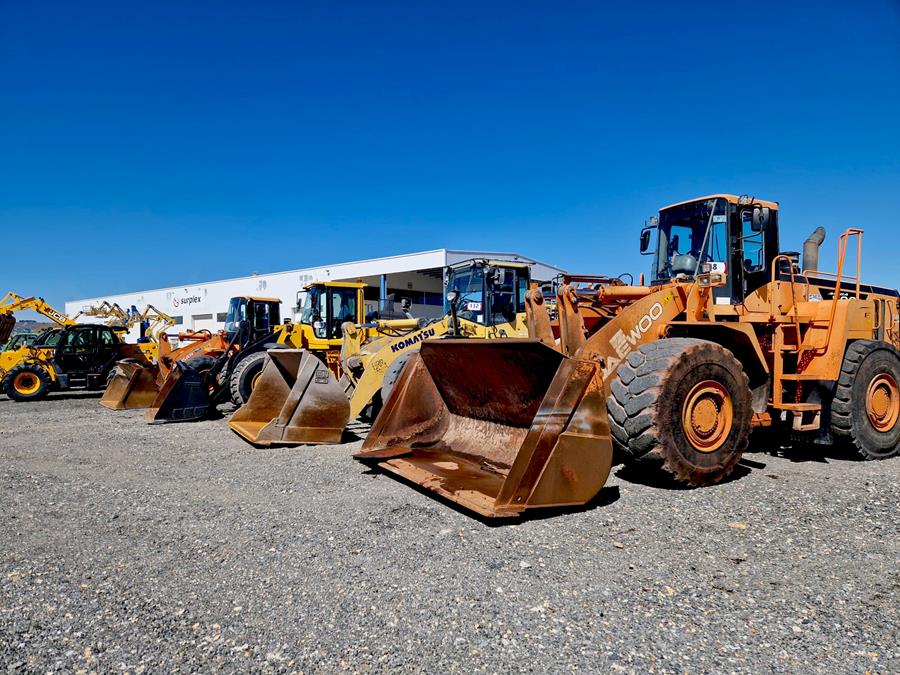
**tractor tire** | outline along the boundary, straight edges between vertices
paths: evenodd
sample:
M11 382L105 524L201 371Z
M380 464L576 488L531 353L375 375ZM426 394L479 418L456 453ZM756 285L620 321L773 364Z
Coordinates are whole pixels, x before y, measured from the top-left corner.
M879 460L897 456L900 451L900 380L900 352L892 346L883 342L857 340L850 344L846 351L831 407L831 431L840 445L852 449L864 459Z
M23 364L13 368L8 374L4 381L5 392L9 398L18 402L33 401L45 398L53 383L49 374L42 366L34 364Z
M614 445L627 463L642 462L660 464L679 481L693 486L714 485L730 474L748 446L751 427L752 399L748 378L731 352L716 343L693 338L669 338L642 345L632 352L619 366L611 384L607 404Z
M268 357L265 350L251 354L239 362L232 373L229 385L232 402L238 406L243 405L249 398L256 380L263 368Z

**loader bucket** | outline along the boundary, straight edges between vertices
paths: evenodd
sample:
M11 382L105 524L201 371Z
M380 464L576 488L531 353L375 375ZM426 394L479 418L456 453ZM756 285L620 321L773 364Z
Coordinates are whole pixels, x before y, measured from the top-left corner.
M151 423L162 423L196 421L206 417L212 405L209 389L204 373L181 362L177 361L162 384L158 393L145 415L145 419Z
M0 346L4 345L9 339L17 320L12 315L4 314L0 316Z
M350 403L343 389L323 362L310 352L300 349L275 349L267 352L269 356L247 402L232 415L229 426L241 436L254 445L268 446L273 444L286 445L340 443L343 431L349 422Z
M486 517L513 517L528 508L581 505L590 501L605 483L612 465L612 452L602 379L598 362L571 359L539 341L520 339L470 340L428 340L406 366L356 458L376 462L381 467Z
M116 364L114 375L100 400L100 405L113 410L135 409L150 408L157 396L159 389L157 385L158 367L132 362L120 362Z

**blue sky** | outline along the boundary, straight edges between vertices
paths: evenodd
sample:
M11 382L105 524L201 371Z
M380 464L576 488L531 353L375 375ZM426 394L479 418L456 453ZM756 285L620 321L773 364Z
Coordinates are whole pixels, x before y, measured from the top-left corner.
M855 225L866 229L864 277L900 286L897 262L900 184L900 4L895 0L851 2L658 3L540 2L0 3L0 227L3 237L0 289L43 295L54 304L75 298L442 247L517 251L579 272L619 274L648 268L636 251L639 227L660 205L713 192L746 193L782 202L782 248L796 250L815 225L828 227L824 261L831 265L838 230Z

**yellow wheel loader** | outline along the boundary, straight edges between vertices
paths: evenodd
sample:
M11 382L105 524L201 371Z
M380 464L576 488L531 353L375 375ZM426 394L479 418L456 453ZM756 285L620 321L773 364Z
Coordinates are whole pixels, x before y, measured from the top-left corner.
M146 357L138 345L125 344L112 327L102 324L80 324L52 307L41 298L33 297L26 298L10 293L0 303L0 342L5 342L16 323L14 312L29 310L36 311L49 318L61 327L43 333L31 344L0 353L0 389L15 401L31 401L41 399L54 389L104 389L117 360L127 358L143 361Z
M284 350L268 352L269 359L250 398L230 419L230 428L255 445L338 443L347 424L368 409L371 420L388 396L408 359L417 353L424 343L451 335L460 338L509 338L527 336L525 296L530 284L529 266L523 264L479 259L456 264L448 270L447 295L450 312L441 319L426 323L406 320L344 325L340 361L343 377L335 377L320 366L314 354Z
M696 487L719 482L731 472L748 446L751 427L779 426L825 444L840 443L873 460L896 456L900 447L900 293L861 281L861 230L849 229L839 237L837 274L818 271L818 248L825 235L820 228L805 242L802 266L799 254L779 249L778 203L722 194L666 206L641 233L640 252L654 256L649 285L606 283L562 285L557 294L558 323L553 327L538 301L530 323L532 339L483 341L438 340L426 342L404 370L357 457L422 486L485 517L510 517L532 508L583 505L606 483L616 446L628 461L662 467L679 481ZM847 252L855 238L857 269L845 271Z

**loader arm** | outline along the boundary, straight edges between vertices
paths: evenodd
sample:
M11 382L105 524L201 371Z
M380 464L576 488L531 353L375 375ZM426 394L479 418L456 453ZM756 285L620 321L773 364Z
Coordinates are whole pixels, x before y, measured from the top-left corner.
M364 369L362 376L357 380L350 401L350 419L354 419L371 403L375 396L382 388L387 370L397 359L417 350L423 341L441 337L446 334L449 328L449 322L446 317L439 321L381 343L379 350L368 354L363 347L358 353Z
M33 297L24 298L14 293L8 293L0 303L0 344L5 343L9 338L17 321L13 315L15 312L31 310L39 313L61 326L75 325L75 321L63 313L55 309L40 297Z

